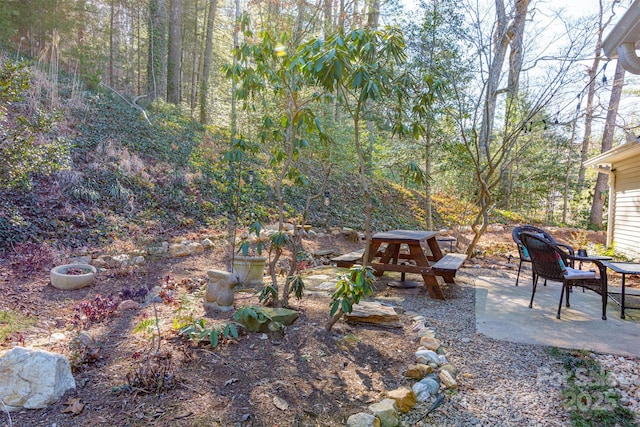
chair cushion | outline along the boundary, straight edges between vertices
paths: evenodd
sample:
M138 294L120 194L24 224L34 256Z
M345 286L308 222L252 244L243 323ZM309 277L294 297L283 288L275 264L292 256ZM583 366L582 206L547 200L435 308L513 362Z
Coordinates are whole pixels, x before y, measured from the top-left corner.
M587 271L575 269L571 267L566 267L566 273L564 273L564 278L568 280L587 279L596 279L596 273L592 271Z
M563 258L559 255L561 254L556 253L557 260L563 275L566 275L568 273L568 269L564 262ZM580 271L579 269L578 271Z
M528 251L526 247L523 244L522 247L521 245L522 249L523 256L525 260L530 260L530 256Z

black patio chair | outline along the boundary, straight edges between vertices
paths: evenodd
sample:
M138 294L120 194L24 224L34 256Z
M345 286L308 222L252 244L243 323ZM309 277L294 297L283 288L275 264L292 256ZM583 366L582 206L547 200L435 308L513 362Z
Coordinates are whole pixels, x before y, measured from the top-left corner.
M570 256L574 256L574 251L571 246L557 242L549 233L542 229L531 225L520 225L522 226L515 227L512 232L512 237L517 246L519 257L519 263L517 277L515 286L518 286L521 269L523 262L531 262L527 249L523 245L518 235L523 232L527 232L536 234L548 241L566 250ZM535 280L535 272L532 272L532 280ZM544 284L546 287L546 279Z
M602 303L602 319L606 321L607 283L606 267L599 260L589 260L598 268L598 272L578 270L570 266L576 261L581 259L568 254L557 245L534 233L522 232L519 237L523 244L527 248L535 274L533 284L533 289L529 308L531 308L535 294L538 280L541 277L547 280L555 281L563 283L557 315L559 320L563 297L566 296L566 307L570 307L569 298L571 287L576 286L588 289L601 295Z

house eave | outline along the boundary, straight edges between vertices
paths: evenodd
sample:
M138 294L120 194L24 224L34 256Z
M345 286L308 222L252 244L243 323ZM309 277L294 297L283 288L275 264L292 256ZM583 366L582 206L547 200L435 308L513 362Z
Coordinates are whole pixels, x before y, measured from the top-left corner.
M584 164L585 167L594 167L598 169L604 169L611 168L613 164L630 157L640 155L640 142L636 140L620 145L597 156L588 159Z
M640 58L637 54L635 49L640 46L640 0L635 0L613 28L604 40L602 46L605 55L610 59L618 59L626 70L635 74L640 74Z

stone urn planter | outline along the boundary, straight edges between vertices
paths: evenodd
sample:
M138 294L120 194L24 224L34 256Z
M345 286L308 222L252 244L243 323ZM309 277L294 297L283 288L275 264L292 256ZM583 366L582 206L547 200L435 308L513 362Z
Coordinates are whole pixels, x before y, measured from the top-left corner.
M261 285L262 283L266 261L266 256L242 256L236 255L233 260L233 270L238 277L240 283L247 285Z
M66 290L73 290L82 288L88 286L94 281L97 271L95 267L89 264L75 263L73 264L68 264L55 267L50 271L50 279L52 286L59 289Z

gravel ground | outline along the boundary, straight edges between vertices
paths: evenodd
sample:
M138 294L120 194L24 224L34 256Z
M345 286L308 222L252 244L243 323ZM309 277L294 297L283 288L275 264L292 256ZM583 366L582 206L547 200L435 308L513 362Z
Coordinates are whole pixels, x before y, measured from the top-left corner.
M446 349L447 360L458 368L458 391L445 392L445 399L432 413L426 415L430 404L420 404L402 418L402 426L570 426L569 414L563 405L562 384L566 382L567 374L560 360L550 354L550 347L500 341L476 333L474 308L475 294L473 277L462 270L456 278L456 285L449 287L446 301L435 301L429 298L406 298L404 309L424 316L428 327L433 328ZM638 403L640 399L639 360L609 355L592 354L594 358L609 372L609 382L623 397L622 402L640 418ZM480 274L491 274L491 270L474 269L473 276Z

